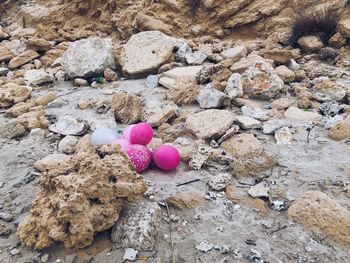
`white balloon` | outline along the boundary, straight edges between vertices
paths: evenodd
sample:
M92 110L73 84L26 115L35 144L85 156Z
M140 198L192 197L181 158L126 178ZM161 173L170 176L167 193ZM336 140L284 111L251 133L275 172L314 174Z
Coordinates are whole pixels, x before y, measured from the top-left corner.
M115 140L120 138L121 136L116 132L118 131L108 128L97 128L92 134L91 138L91 142L93 146L96 146L104 144L110 144Z

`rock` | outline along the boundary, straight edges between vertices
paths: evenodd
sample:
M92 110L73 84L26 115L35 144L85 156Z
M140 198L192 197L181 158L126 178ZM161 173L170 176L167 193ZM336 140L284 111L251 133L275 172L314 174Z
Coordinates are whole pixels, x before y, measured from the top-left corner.
M250 134L240 134L233 137L232 137L222 143L221 146L223 148L230 154L234 157L245 157L255 155L260 155L263 151L263 146L262 144L254 135Z
M326 116L330 116L332 117L337 115L343 108L344 107L340 106L337 102L331 101L327 101L329 102L325 102L320 105L319 108L320 113Z
M260 183L258 184L253 186L249 188L248 193L251 197L256 198L268 198L269 196L269 188L264 185L264 183Z
M308 52L316 52L320 50L323 46L323 44L319 37L309 35L311 36L304 36L300 38L299 37L298 43L303 51Z
M117 91L114 95L111 104L111 106L114 111L115 120L118 122L130 124L135 123L141 120L142 112L142 102L140 97L135 95L129 94L125 92L119 91Z
M8 66L11 70L15 69L21 66L26 64L31 61L39 57L40 56L36 51L32 50L28 50L11 59Z
M246 130L249 129L260 129L261 127L261 122L252 118L244 116L236 116L234 122L241 128Z
M204 139L209 139L215 137L219 137L223 135L231 126L233 124L234 118L233 114L229 111L225 110L220 110L212 109L210 110L206 110L195 114L187 118L186 122L187 128L190 132L194 134L197 138Z
M118 248L126 248L131 247L138 250L145 251L151 251L154 249L159 228L160 228L161 216L162 215L161 210L157 203L143 202L138 202L140 203L130 205L126 208L124 214L112 229L111 236L112 242L114 242Z
M271 107L275 109L280 110L286 109L293 105L295 103L295 99L291 97L283 97L275 100L271 103Z
M305 193L296 199L288 210L288 216L297 222L320 234L325 235L333 240L346 246L350 246L350 211L322 192L316 191L310 191Z
M166 104L161 106L163 107L158 111L154 113L148 117L146 122L150 124L153 127L158 127L169 120L175 116L179 108L174 104Z
M294 56L293 52L292 50L282 49L273 49L271 50L265 50L263 54L263 56L264 58L272 60L278 63L284 64L288 64Z
M170 70L163 73L159 80L160 84L168 89L169 89L166 94L168 100L173 100L177 105L190 104L196 101L199 91L199 87L197 83L196 77L202 68L202 66L191 66L189 67L178 67Z
M328 42L330 46L336 48L340 48L346 44L346 39L341 33L337 33L331 37Z
M328 60L333 61L339 54L339 52L335 49L330 47L327 47L323 48L319 51L318 56L321 60L330 61Z
M232 175L228 173L222 173L220 174L212 175L208 183L208 184L213 190L220 191L224 190L230 183L231 181Z
M4 67L0 67L0 77L5 76L9 73L9 69Z
M321 102L330 101L337 101L341 100L346 96L346 92L345 88L341 85L335 82L328 80L329 81L324 81L313 85L312 90L313 97L317 100Z
M51 102L55 100L57 97L57 96L56 92L52 91L50 91L46 93L41 96L35 100L36 105L46 106L47 105Z
M271 99L273 98L282 91L284 83L282 79L278 75L274 73L273 67L269 64L265 62L257 63L252 66L248 68L247 74L247 78L244 82L243 86L244 86L245 93L254 98L263 99Z
M70 78L81 78L96 77L102 74L107 68L114 69L116 68L113 52L112 42L111 39L103 39L95 37L89 37L91 38L84 39L77 41L73 42L69 47L64 53L61 59L61 63L66 71Z
M42 63L39 59L35 59L33 62L36 69L40 69L42 67Z
M24 113L25 113L31 110L34 105L33 106L33 102L21 102L19 103L18 103L13 106L5 112L5 116L7 117L16 118Z
M214 247L214 245L207 242L207 241L203 241L205 242L202 242L194 247L196 248L196 249L200 251L205 253L213 249Z
M53 83L55 81L55 77L44 70L40 69L27 70L24 77L27 84L30 85L36 86L49 83Z
M7 227L6 225L0 224L0 237L6 236L10 234L11 234L12 231L11 228Z
M66 248L82 248L88 246L93 242L93 238L96 233L104 231L112 227L118 220L126 201L133 200L145 193L147 188L144 179L131 169L131 164L127 157L120 151L120 147L115 145L104 145L95 150L90 143L91 137L87 135L78 143L76 153L65 162L52 166L44 171L39 184L39 189L33 205L29 214L19 225L17 234L23 246L32 247L39 250L50 247L57 241L62 242Z
M330 129L329 136L331 138L334 140L338 141L346 139L350 137L350 116L348 116L341 122Z
M322 119L322 116L319 114L318 113L307 110L302 110L296 107L292 106L288 108L284 114L284 116L288 119L298 120L305 121L318 121Z
M75 147L78 142L78 138L77 137L68 135L61 140L58 145L58 151L65 154L73 154L75 150Z
M301 68L301 66L293 59L292 58L288 64L288 68L295 72L295 71L299 71Z
M337 115L333 117L326 117L323 121L325 129L330 129L336 125L342 122L344 119L342 115Z
M10 121L0 127L0 131L1 137L12 139L23 137L27 132L26 128L21 124L15 121Z
M46 107L47 108L61 108L63 106L68 104L68 102L64 100L60 99L55 99L55 100L49 103Z
M49 127L49 130L56 133L63 135L73 135L77 136L80 135L84 135L87 131L89 127L86 122L78 119L70 115L65 115L61 117L60 117L57 122Z
M281 66L277 66L279 67L275 68L275 72L285 83L289 83L294 81L295 79L295 73L287 67L283 65Z
M184 162L188 163L190 160L191 155L193 154L196 148L196 146L194 140L189 138L183 137L178 137L172 144L175 146L180 153L181 159Z
M243 96L243 92L242 79L241 75L237 73L233 73L228 80L224 92L232 99Z
M39 51L48 51L52 46L50 42L46 40L41 38L32 37L28 39L26 43L26 48L30 50Z
M170 35L171 35L171 31L170 26L153 17L146 15L142 12L138 12L135 18L134 23L136 28L140 31L159 31L165 34Z
M201 89L198 95L197 100L201 108L206 109L214 108L218 108L224 106L228 106L231 104L231 100L226 94L215 89L209 84L205 88Z
M187 53L192 53L192 50L190 46L185 42L179 42L181 43L177 44L178 48L177 52L176 50L175 57L176 61L183 62L185 62L185 57Z
M0 63L3 62L7 62L14 58L15 56L15 55L9 48L4 46L0 46Z
M344 36L346 38L350 38L350 19L345 19L338 22L338 32Z
M21 254L19 249L15 248L10 250L10 255L13 256L19 256Z
M190 209L195 207L200 203L202 199L202 195L200 193L196 192L185 192L185 193L173 195L167 198L166 200L169 205L179 209Z
M263 123L263 133L266 134L271 135L273 134L284 125L284 122L282 120L274 119L273 120L269 120Z
M116 81L118 77L116 73L116 71L115 73L112 69L108 68L106 69L105 69L103 74L106 81L111 82L112 82Z
M287 127L284 127L279 130L275 132L275 138L278 146L279 145L286 145L291 144L293 139L291 130Z
M81 87L89 86L89 82L87 80L79 78L76 78L74 81L74 86Z
M36 162L35 161L34 168L41 172L44 172L58 166L62 165L68 161L70 160L70 156L69 156L65 154L51 154Z
M32 89L28 87L24 86L21 86L14 83L7 83L0 88L0 108L5 108L10 107L17 103L26 101L30 96L32 91Z
M3 31L2 27L0 25L0 41L3 40L5 40L9 38L9 34Z
M246 58L243 58L241 59L237 62L232 65L230 69L233 72L242 74L243 73L250 67L256 65L254 64L263 63L268 63L272 64L274 62L271 60L267 60L257 55L250 55Z
M66 49L57 48L53 48L55 49L51 49L46 52L45 53L40 59L40 60L44 66L50 66L54 67L62 65L61 62L61 56L64 54L65 50Z
M13 219L14 218L13 215L9 214L10 213L0 212L0 219L5 221L7 222L11 222Z
M261 121L266 121L270 118L267 110L263 110L263 109L257 107L252 108L248 106L242 106L241 109L243 116L248 117Z
M146 80L146 86L149 88L154 88L158 87L159 83L159 76L157 75L149 75Z
M135 261L138 254L138 251L132 248L126 248L124 253L123 260L134 261Z
M170 62L172 59L172 53L175 46L175 40L161 32L157 31L147 31L136 34L132 36L124 47L121 53L119 58L119 62L122 67L123 72L131 76L143 76L155 72L163 65Z
M47 263L48 262L50 258L50 254L46 253L45 254L41 256L40 261L42 263Z
M49 125L48 121L45 116L45 113L42 107L36 107L35 109L31 109L31 111L22 114L15 119L16 122L21 124L28 130L34 129L37 128L47 129Z
M247 56L247 48L243 45L239 45L241 46L238 46L228 49L225 50L220 53L221 56L226 59L230 59L234 62L236 62L243 58Z
M205 61L207 57L203 52L199 51L196 51L192 53L186 53L185 58L186 61L188 65L200 65Z

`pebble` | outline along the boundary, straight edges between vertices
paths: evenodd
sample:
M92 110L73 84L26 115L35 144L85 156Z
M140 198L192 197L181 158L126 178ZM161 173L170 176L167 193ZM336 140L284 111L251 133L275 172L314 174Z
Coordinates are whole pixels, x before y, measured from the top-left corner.
M205 242L202 242L194 247L196 248L196 249L200 251L205 253L213 249L214 247L214 245L207 242L207 241L203 241Z
M251 187L250 188L248 191L248 194L254 198L268 198L269 194L269 188L265 187L265 185L261 183Z
M11 250L10 253L11 256L15 256L20 255L20 250L16 248L15 248Z
M12 215L8 213L0 213L0 219L5 220L3 221L9 222L13 220L13 215Z
M126 248L125 251L123 258L123 260L135 261L138 253L138 251L132 248Z

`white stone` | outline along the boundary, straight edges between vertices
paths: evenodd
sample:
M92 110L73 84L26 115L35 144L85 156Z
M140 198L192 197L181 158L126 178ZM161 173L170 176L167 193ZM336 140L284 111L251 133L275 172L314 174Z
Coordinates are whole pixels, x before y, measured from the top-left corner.
M74 136L68 135L61 140L58 145L58 151L67 154L71 154L75 151L75 147L78 142L78 138Z
M243 92L242 79L241 75L237 73L233 73L228 80L227 83L226 87L224 91L231 99L235 99L234 98L243 96Z
M275 119L271 120L270 120L263 123L263 133L266 134L270 135L275 133L275 131L281 128L284 124L285 123L281 120Z
M149 75L146 80L146 86L149 88L156 88L158 86L159 82L159 76L157 75Z
M74 117L69 115L65 115L65 116L59 118L59 120L54 124L50 126L49 125L49 130L56 133L63 135L84 135L88 128L87 124L83 121L81 121Z
M188 65L200 65L205 61L207 57L203 52L199 51L196 51L192 53L188 53L185 55L185 59Z
M214 108L218 108L224 106L229 106L231 102L230 98L224 93L217 90L211 87L211 85L210 84L205 87L205 88L201 89L198 95L197 100L201 108L206 109Z
M135 261L138 254L138 251L132 248L126 248L125 251L123 258L123 260Z
M231 174L227 173L224 173L220 174L212 175L208 183L208 184L213 190L220 191L225 189L230 183L232 176Z
M260 183L256 185L249 188L251 189L248 190L248 194L254 198L268 198L269 196L269 188L264 185L263 183Z
M234 63L235 62L236 62L247 55L247 49L245 46L241 45L239 46L238 46L222 51L220 55L224 58L228 59L232 59Z
M40 69L33 69L25 72L24 78L26 83L34 86L49 83L51 83L55 81L55 77L44 70Z
M284 114L284 116L288 119L298 120L307 121L318 121L322 119L322 116L319 114L315 112L302 110L296 107L292 106L293 107L289 107Z
M260 129L261 127L261 122L252 118L244 116L236 116L236 121L235 119L236 124L242 128L243 129Z
M213 249L214 247L214 245L207 242L207 241L203 241L205 242L202 242L194 247L196 248L196 249L200 251L205 253Z
M293 139L291 130L287 127L284 127L279 130L275 132L275 138L278 146L279 145L287 145L292 143L292 139Z

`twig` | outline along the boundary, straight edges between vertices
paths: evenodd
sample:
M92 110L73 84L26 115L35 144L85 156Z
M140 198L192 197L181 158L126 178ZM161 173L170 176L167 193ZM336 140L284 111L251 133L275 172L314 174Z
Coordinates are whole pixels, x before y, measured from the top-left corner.
M72 94L73 93L80 91L78 89L73 91L63 94L56 96L59 97L60 97Z
M177 187L189 184L199 181L201 180L199 179L195 179L187 182L181 183L180 183L176 185Z
M166 206L167 213L169 220L169 227L170 237L172 253L172 263L176 263L175 257L174 246L172 231L172 226L170 218L170 212L168 204L166 200L164 200L165 208Z
M288 226L289 225L286 225L282 226L268 233L270 234L274 233L287 228Z
M312 127L309 127L306 129L308 133L307 136L307 143L311 142L310 141L310 134L312 130L315 126L310 126Z

